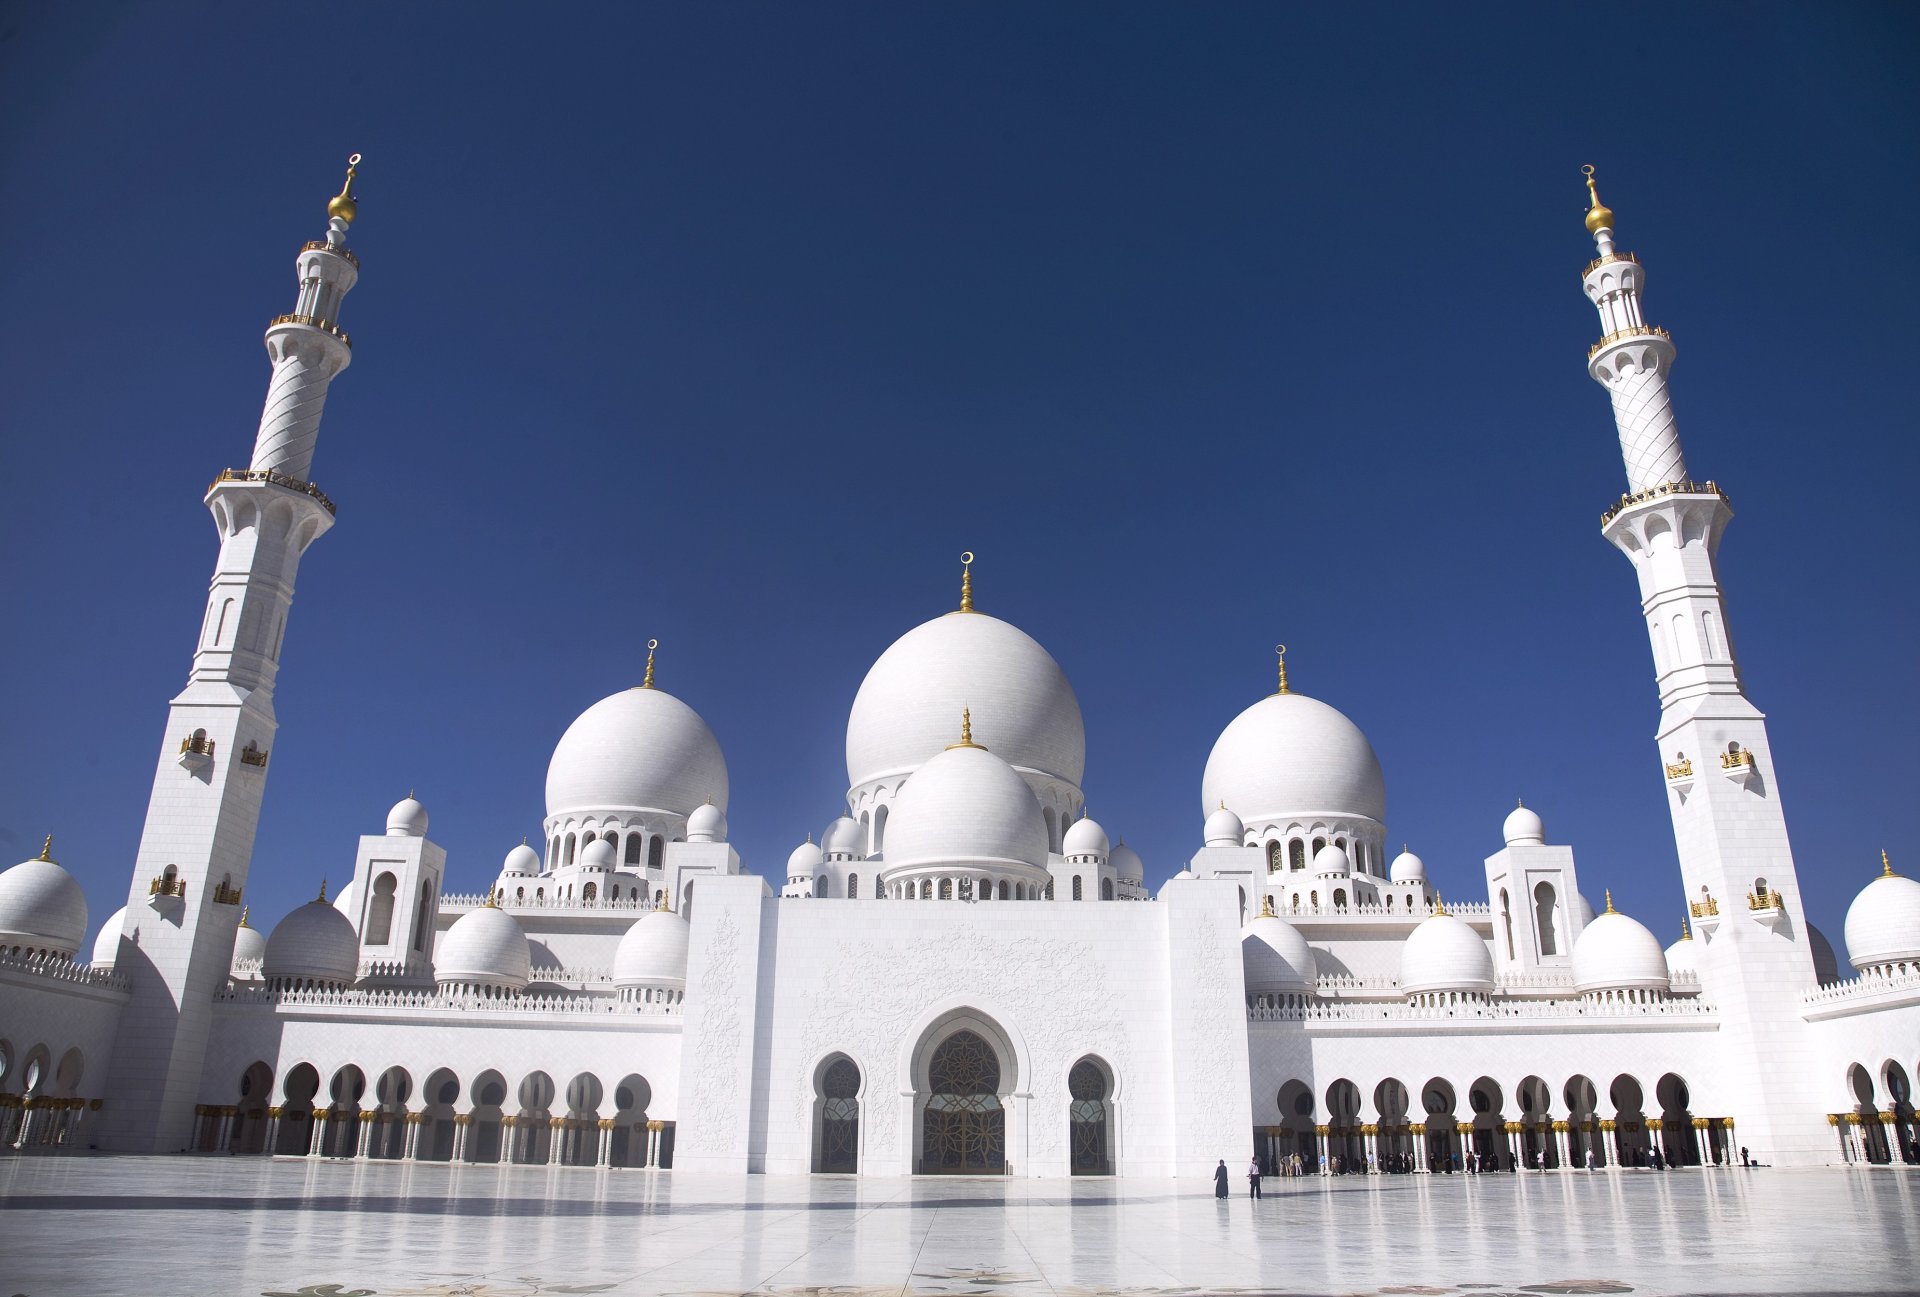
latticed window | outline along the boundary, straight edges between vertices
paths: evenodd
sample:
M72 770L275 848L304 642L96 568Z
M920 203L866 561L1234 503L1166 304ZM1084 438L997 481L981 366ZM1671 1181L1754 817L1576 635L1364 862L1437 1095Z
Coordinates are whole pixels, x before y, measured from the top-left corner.
M824 1173L850 1173L857 1170L858 1152L858 1094L860 1083L860 1071L851 1060L841 1056L829 1066L822 1080L822 1130L818 1170Z
M1294 870L1302 870L1307 866L1305 842L1300 839L1292 839L1289 845L1289 860L1290 868Z
M939 882L939 899L946 900L953 899L953 880L949 878L941 878Z
M847 885L847 895L849 899L857 899L859 895L859 875L851 872L848 876Z
M929 1066L929 1093L923 1125L923 1171L927 1173L1005 1173L1005 1115L998 1096L1000 1069L997 1056L987 1042L972 1031L962 1030L947 1038L935 1051Z
M1068 1080L1070 1096L1071 1174L1112 1174L1107 1149L1107 1078L1101 1068L1092 1059L1083 1059L1071 1069Z

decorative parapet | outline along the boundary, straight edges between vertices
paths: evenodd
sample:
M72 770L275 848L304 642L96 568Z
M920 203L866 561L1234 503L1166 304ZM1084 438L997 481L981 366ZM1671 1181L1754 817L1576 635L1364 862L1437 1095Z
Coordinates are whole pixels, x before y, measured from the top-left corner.
M1275 916L1290 920L1301 918L1347 920L1365 919L1371 921L1386 920L1417 921L1439 912L1432 899L1409 906L1390 907L1378 902L1360 903L1338 908L1328 905L1314 906L1308 905L1290 906L1275 900ZM1459 903L1447 902L1445 912L1454 916L1491 918L1491 906L1485 903Z
M408 1013L501 1013L519 1016L580 1017L595 1016L644 1017L679 1017L681 1002L630 1000L601 996L536 996L518 995L482 996L458 991L394 989L283 989L270 987L230 986L215 993L215 1002L293 1008L336 1008L349 1011L390 1010Z
M338 513L335 504L316 486L309 482L270 470L230 469L222 471L209 486L209 491L223 482L263 482L283 487L306 495L316 500L332 515Z
M128 989L128 981L110 971L100 970L67 959L49 956L0 955L0 974L14 974L73 985L90 987L125 993Z
M1805 994L1802 999L1804 1016L1811 1020L1843 1016L1908 1004L1920 1004L1920 962L1909 962L1866 967L1853 979L1825 984Z
M1681 480L1622 495L1618 501L1601 515L1601 524L1603 528L1623 511L1636 505L1670 495L1715 495L1725 502L1726 494L1711 480L1700 482Z
M1696 998L1649 997L1644 999L1505 1000L1466 996L1445 1004L1319 1000L1301 995L1259 994L1247 996L1248 1021L1353 1022L1431 1022L1469 1020L1554 1020L1570 1022L1586 1019L1712 1019L1716 1010Z
M1634 325L1606 334L1589 348L1588 357L1590 359L1604 348L1622 340L1637 337L1655 337L1671 342L1671 337L1667 330L1656 326L1642 325Z
M316 251L328 252L341 256L357 269L361 266L356 255L343 245L336 246L323 240L317 240L303 243L301 252Z
M511 911L529 910L575 912L613 911L618 912L651 912L659 907L649 898L626 897L618 900L547 897L532 897L517 898L495 891L491 903L498 908ZM482 908L488 904L487 893L475 894L442 894L439 903L442 910L468 910Z
M350 348L352 344L349 334L338 326L319 317L303 314L285 314L275 317L270 321L269 328L290 324L313 327L336 338Z
M1360 977L1350 976L1321 976L1316 979L1316 994L1327 997L1356 999L1377 998L1400 998L1399 979L1389 976L1372 976Z

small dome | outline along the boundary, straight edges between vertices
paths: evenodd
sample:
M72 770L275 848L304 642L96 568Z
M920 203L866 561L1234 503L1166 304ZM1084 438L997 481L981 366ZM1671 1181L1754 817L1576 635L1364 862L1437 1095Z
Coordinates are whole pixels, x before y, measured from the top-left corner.
M686 920L677 913L660 909L644 915L632 925L617 946L613 963L613 981L617 987L661 986L684 989L688 961L690 929Z
M1544 825L1540 815L1521 804L1506 817L1503 826L1503 838L1507 846L1530 845L1545 845Z
M1575 941L1571 962L1575 988L1582 993L1601 990L1650 989L1664 991L1670 987L1670 974L1664 951L1655 935L1637 920L1609 909L1586 926Z
M1210 847L1238 847L1244 845L1245 831L1243 821L1223 804L1207 815L1203 829L1203 842Z
M1688 932L1665 949L1664 956L1671 978L1677 978L1683 974L1697 974L1697 962L1695 958L1696 943Z
M1428 880L1423 860L1417 855L1408 850L1403 850L1390 864L1390 881L1396 883L1424 883Z
M1122 841L1114 845L1110 852L1108 862L1120 880L1132 882L1143 882L1144 868L1142 860L1138 853Z
M1243 929L1242 952L1247 991L1253 993L1286 992L1313 992L1318 975L1316 958L1306 940L1293 925L1273 915L1263 915L1254 919Z
M823 859L822 848L809 839L793 849L787 861L787 877L814 875Z
M77 881L44 850L40 858L27 860L0 873L0 940L71 957L81 948L88 924L85 897Z
M1363 733L1343 713L1321 701L1297 693L1275 693L1251 705L1226 726L1212 748L1203 773L1202 804L1205 812L1224 804L1235 808L1244 821L1261 823L1313 816L1348 816L1384 821L1386 796L1380 762Z
M703 719L683 701L653 687L634 687L600 700L575 719L555 747L545 784L548 816L651 810L685 816L709 799L724 811L730 788L723 752Z
M428 815L425 807L411 795L392 806L386 821L387 834L391 836L425 837L428 830Z
M598 838L581 849L578 859L580 868L591 871L610 872L615 869L618 861L618 854L614 842L605 838Z
M1449 992L1491 993L1494 983L1494 965L1488 945L1468 924L1452 914L1437 913L1417 925L1402 947L1400 986L1405 994Z
M1109 857L1111 848L1109 837L1101 825L1083 814L1081 818L1070 825L1063 836L1062 854L1069 857L1086 856Z
M1847 911L1843 931L1851 962L1856 969L1900 961L1920 959L1920 882L1894 873L1889 871L1874 879L1858 894Z
M691 842L712 843L727 841L728 823L725 815L718 806L708 801L695 809L687 819L687 839Z
M506 876L534 876L540 873L542 864L539 853L523 842L509 851L504 860L501 873Z
M230 966L230 975L237 980L257 980L263 977L263 967L268 943L266 937L249 925L244 911L241 922L236 930L234 950Z
M491 986L525 990L531 978L531 953L522 925L508 912L490 905L470 912L458 919L440 940L432 958L438 983Z
M268 979L303 979L343 984L356 980L358 963L358 939L353 924L340 912L322 900L315 900L295 908L276 925L266 944L263 968Z
M1048 834L1041 809L1025 781L1007 762L979 745L952 746L926 761L907 781L896 798L888 822L887 863L889 870L930 864L1023 865L1044 869L1049 855Z
M116 963L127 907L122 906L107 918L96 938L92 948L90 966L98 970L111 971Z
M1338 846L1330 844L1321 848L1313 857L1312 868L1316 876L1350 876L1352 872L1351 862L1346 852Z
M865 854L865 829L857 820L844 815L835 819L823 834L821 848L824 856L834 856L863 858Z
M1841 980L1836 954L1830 942L1818 928L1808 923L1806 930L1817 982L1823 985Z

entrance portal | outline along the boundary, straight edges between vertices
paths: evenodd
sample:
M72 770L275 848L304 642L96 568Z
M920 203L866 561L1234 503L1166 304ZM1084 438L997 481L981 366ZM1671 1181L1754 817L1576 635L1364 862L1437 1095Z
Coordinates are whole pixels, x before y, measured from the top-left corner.
M1005 1174L1005 1113L998 1096L1001 1069L995 1051L982 1037L966 1029L949 1036L932 1054L929 1069L929 1095L924 1113L922 1174Z

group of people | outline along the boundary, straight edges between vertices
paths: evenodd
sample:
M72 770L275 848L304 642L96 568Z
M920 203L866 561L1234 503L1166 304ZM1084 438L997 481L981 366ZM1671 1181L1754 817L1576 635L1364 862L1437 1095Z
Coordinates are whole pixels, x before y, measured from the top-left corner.
M1389 1154L1377 1159L1369 1153L1364 1162L1335 1155L1320 1154L1316 1173L1322 1176L1348 1174L1412 1174L1417 1168L1412 1154ZM1443 1173L1479 1174L1502 1171L1514 1172L1520 1169L1519 1158L1497 1152L1482 1153L1469 1147L1466 1152L1433 1157L1432 1170ZM1258 1154L1251 1158L1246 1171L1249 1198L1262 1198L1261 1181L1268 1174L1291 1178L1314 1174L1314 1164L1297 1152L1276 1156L1266 1167ZM1642 1153L1640 1163L1650 1169L1664 1171L1673 1165L1656 1143ZM1229 1197L1230 1173L1223 1158L1214 1172L1216 1198ZM1533 1151L1533 1169L1544 1172L1549 1169L1544 1148ZM1590 1145L1584 1152L1584 1170L1597 1170L1594 1150ZM1753 1166L1744 1147L1740 1149L1742 1166Z

